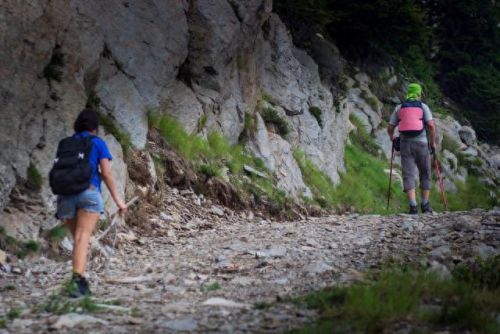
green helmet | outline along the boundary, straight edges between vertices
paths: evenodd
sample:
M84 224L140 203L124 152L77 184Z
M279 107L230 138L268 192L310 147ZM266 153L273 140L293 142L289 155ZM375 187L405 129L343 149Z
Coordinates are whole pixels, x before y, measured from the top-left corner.
M406 100L416 100L416 99L421 97L422 93L422 88L420 84L416 83L410 83L407 89Z

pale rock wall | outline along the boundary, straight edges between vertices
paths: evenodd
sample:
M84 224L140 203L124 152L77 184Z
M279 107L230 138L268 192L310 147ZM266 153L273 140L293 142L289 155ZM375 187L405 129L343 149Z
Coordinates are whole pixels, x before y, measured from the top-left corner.
M36 197L36 209L24 213L14 206L11 194L18 180L25 179L28 166L32 163L44 177L50 169L58 141L71 133L74 120L89 98L124 131L129 134L135 149L144 149L146 145L148 111L152 110L171 115L182 123L188 131L205 135L212 130L219 130L233 143L237 143L243 130L245 113L256 114L263 93L272 95L274 106L292 126L290 135L285 139L270 131L260 119L260 133L251 138L250 144L279 178L278 186L295 196L311 196L293 156L293 150L299 148L335 182L339 181L339 171L343 170L343 152L349 128L348 114L352 107L346 100L337 105L332 90L332 79L321 81L320 73L338 73L343 62L333 46L322 39L320 54L333 56L338 61L324 61L321 69L306 52L295 47L289 32L278 16L272 13L272 0L213 0L209 1L163 0L134 1L62 0L27 2L7 0L0 3L0 77L0 123L5 127L0 133L0 210L0 224L14 226L11 232L23 238L35 238L40 225L53 226L54 199L45 177L42 191ZM120 146L109 134L105 138L113 153L113 168L120 194L124 194L127 181L126 168ZM313 106L322 109L323 128L308 110ZM105 191L107 213L115 209ZM204 129L198 129L199 120L204 114L207 120ZM61 54L64 61L62 65L55 62Z

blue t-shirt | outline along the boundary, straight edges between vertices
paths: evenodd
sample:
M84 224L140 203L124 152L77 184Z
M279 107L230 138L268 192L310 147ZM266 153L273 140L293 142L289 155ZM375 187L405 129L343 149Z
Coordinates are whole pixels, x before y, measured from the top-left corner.
M101 192L101 179L99 173L99 164L101 159L107 159L112 160L112 156L107 146L106 142L99 137L95 136L92 140L92 148L90 152L89 158L89 162L92 170L91 183L94 186ZM78 137L83 138L90 136L90 133L86 131L73 135Z

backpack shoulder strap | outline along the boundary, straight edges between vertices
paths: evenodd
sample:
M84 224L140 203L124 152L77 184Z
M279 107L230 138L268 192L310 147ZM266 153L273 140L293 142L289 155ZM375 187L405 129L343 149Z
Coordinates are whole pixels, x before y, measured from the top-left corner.
M93 139L98 137L93 135L88 135L90 136L85 137L85 153L87 157L90 155L93 145Z

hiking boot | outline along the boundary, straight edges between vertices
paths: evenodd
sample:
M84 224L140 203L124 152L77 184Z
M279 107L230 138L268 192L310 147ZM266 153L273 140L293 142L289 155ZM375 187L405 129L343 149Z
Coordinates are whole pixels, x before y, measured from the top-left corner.
M433 211L431 207L429 202L428 202L424 204L421 204L421 212L424 213L433 213Z
M417 206L410 205L409 215L410 214L418 214L418 210Z
M83 276L76 274L75 274L72 279L69 287L68 290L70 297L74 298L78 298L91 295L91 290L90 292L88 281Z

